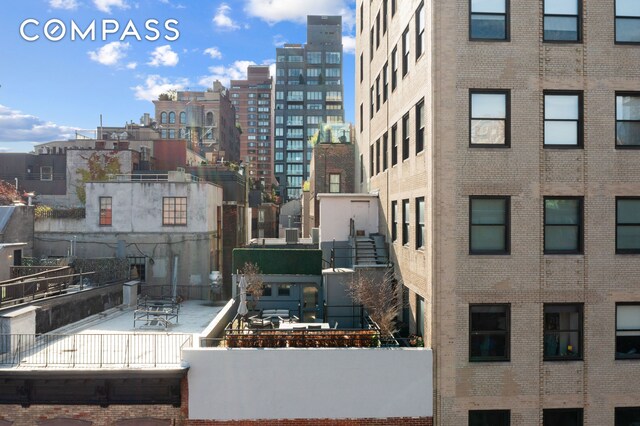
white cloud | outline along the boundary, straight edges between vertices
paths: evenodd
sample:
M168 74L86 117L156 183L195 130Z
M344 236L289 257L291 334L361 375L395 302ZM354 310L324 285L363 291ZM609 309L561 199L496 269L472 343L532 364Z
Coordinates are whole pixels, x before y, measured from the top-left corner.
M78 0L50 0L49 3L50 7L57 9L61 9L72 10L76 9L79 5L77 1Z
M126 65L127 70L128 69L134 70L136 69L138 64L135 62L131 62Z
M343 35L342 40L344 53L349 54L355 54L356 46L356 40L354 36Z
M158 75L148 75L145 80L144 84L133 87L135 99L151 101L156 100L160 94L165 93L171 90L183 90L189 86L189 80L185 78L179 78L172 81L168 78L162 77Z
M271 24L273 24L284 21L290 21L300 23L306 23L307 15L341 15L343 18L343 26L352 29L355 25L355 15L354 2L351 0L315 0L311 1L289 0L245 0L245 5L244 10L250 16L257 17Z
M235 30L241 27L235 22L232 19L228 14L231 10L231 7L227 3L222 3L218 8L214 17L213 20L217 27L224 30Z
M111 13L111 10L113 7L123 9L128 9L129 7L125 0L93 0L95 7L99 10L106 13Z
M239 60L241 61L236 61L232 64L228 66L213 66L208 69L211 74L200 78L199 85L207 87L211 87L215 80L219 80L225 87L229 87L230 80L239 80L247 78L247 67L251 65L256 65L256 63L252 61L247 61Z
M151 54L150 60L147 64L150 66L155 67L165 66L172 67L177 65L179 61L179 57L177 53L172 50L170 45L164 45L156 48Z
M273 43L275 47L283 47L287 42L283 35L279 34L278 34L273 37Z
M213 59L218 59L222 58L222 54L218 48L216 47L211 47L204 50L203 54L210 56Z
M90 59L103 65L116 67L121 65L122 60L126 58L128 49L130 48L130 44L116 41L109 43L94 51L89 51L88 54Z
M54 123L45 121L35 116L26 114L2 105L0 105L0 142L43 142L55 140L65 140L74 136L74 133L78 128L66 126L61 126Z

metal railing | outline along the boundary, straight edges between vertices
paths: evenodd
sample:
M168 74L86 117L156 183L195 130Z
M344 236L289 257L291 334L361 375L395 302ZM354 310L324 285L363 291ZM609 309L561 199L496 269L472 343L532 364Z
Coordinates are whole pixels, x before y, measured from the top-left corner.
M168 334L154 333L152 334L48 334L44 335L26 334L0 334L0 368L28 367L43 368L49 367L86 368L97 368L108 367L112 368L172 366L180 365L182 349L193 347L193 336L189 334Z
M75 277L79 277L81 282L83 276L94 274L90 272L83 274L72 274L73 270L69 267L61 267L26 276L19 277L0 282L0 306L34 300L40 298L53 294L61 292L68 287Z

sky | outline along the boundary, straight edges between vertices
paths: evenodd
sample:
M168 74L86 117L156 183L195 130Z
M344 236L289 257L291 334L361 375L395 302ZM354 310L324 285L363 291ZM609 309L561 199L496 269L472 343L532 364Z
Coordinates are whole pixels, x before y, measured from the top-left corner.
M306 15L343 15L344 73L346 121L354 122L355 55L355 0L11 0L4 2L0 16L0 152L31 152L35 144L75 137L76 132L93 137L102 113L104 126L121 126L130 121L137 123L145 111L154 115L152 100L166 90L205 90L217 78L228 87L228 80L245 78L247 65L275 63L275 49L286 43L306 43ZM95 20L95 32L90 31Z

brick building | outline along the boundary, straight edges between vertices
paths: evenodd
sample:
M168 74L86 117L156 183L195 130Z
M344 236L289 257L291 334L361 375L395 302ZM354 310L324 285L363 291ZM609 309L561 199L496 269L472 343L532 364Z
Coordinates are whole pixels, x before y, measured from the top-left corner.
M248 173L250 178L261 183L265 187L270 188L271 184L275 182L273 174L273 149L271 137L271 93L272 83L268 66L247 66L247 78L243 80L230 80L230 91L231 101L236 111L236 124L240 126L242 131L240 135L240 159L248 165Z
M174 96L165 93L157 100L153 101L155 108L155 119L162 139L185 139L188 143L188 148L204 156L208 153L211 160L240 161L239 136L239 131L236 126L235 109L231 102L228 91L219 81L215 81L212 87L203 92L191 91L177 91Z
M434 349L435 425L630 425L640 421L640 398L631 391L640 378L640 290L640 240L636 225L640 220L640 133L637 124L640 120L640 8L628 1L513 2L509 0L438 2L372 0L357 2L356 105L360 189L379 193L385 233L409 307L404 314L412 333L423 334L425 345Z

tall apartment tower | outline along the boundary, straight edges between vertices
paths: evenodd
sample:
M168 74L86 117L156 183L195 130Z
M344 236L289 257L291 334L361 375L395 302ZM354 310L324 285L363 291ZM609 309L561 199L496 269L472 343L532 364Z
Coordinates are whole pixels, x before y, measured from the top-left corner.
M269 187L274 183L273 168L273 148L271 136L271 100L272 82L268 66L248 66L247 71L247 80L231 80L230 85L231 102L235 106L236 114L236 124L240 126L242 132L240 136L240 159L248 165L248 173L251 178L262 183L265 187Z
M640 81L640 2L627 0L510 1L506 0L479 1L357 0L356 126L361 190L378 192L396 274L403 282L410 331L424 336L425 345L434 349L434 419L436 425L593 425L628 425L640 423L640 397L634 390L640 381Z
M274 145L274 170L281 195L285 201L300 198L303 184L309 177L309 166L312 156L312 147L308 140L314 135L321 123L344 123L342 64L342 16L307 16L307 44L286 44L281 48L277 48L276 77L274 88Z

